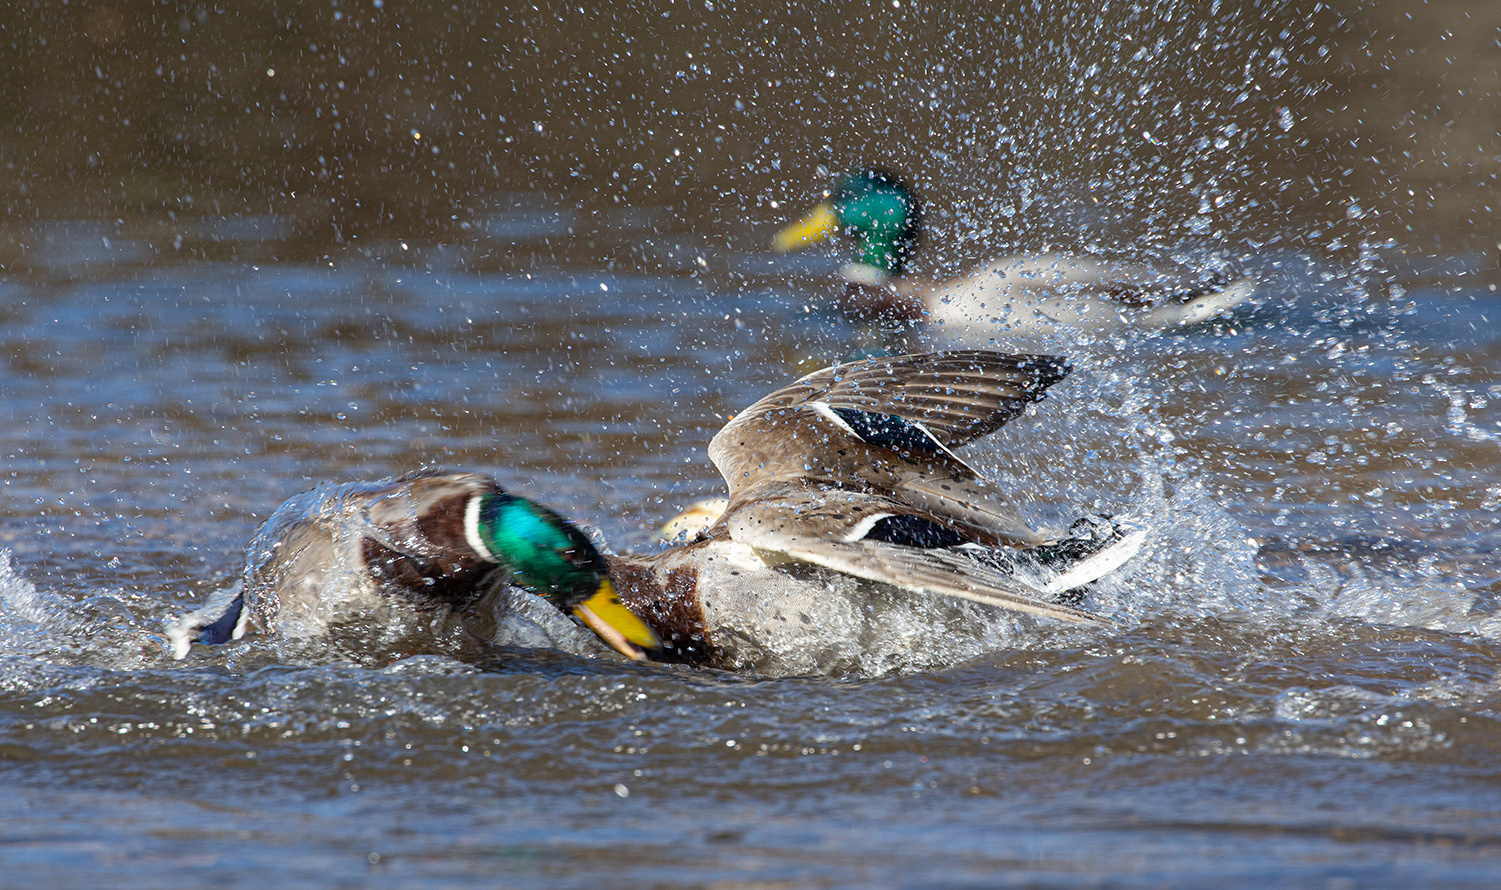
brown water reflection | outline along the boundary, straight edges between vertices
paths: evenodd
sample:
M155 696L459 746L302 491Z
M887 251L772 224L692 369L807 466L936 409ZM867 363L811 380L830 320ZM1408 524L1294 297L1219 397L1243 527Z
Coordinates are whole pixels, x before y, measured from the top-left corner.
M1495 183L1501 168L1498 103L1501 9L1485 0L1431 4L1409 0L1356 4L1234 2L1130 5L839 3L776 9L709 3L526 4L373 2L202 4L124 1L15 5L0 13L0 146L7 175L0 179L10 259L35 238L24 226L40 218L148 216L180 228L182 216L277 215L293 225L277 235L279 256L317 256L377 234L457 240L508 191L546 192L560 204L596 211L621 205L671 207L689 230L729 237L784 216L774 202L803 201L829 171L876 160L914 173L934 204L957 215L936 225L947 264L1001 242L1152 245L1198 236L1243 252L1274 242L1349 255L1363 242L1494 255Z

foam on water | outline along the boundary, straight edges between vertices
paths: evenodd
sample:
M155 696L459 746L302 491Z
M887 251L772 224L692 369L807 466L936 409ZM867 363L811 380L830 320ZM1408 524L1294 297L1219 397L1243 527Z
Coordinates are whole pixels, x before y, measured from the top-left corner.
M1329 533L1310 542L1308 518L1294 538L1279 538L1275 521L1268 523L1265 482L1242 490L1196 439L1209 431L1234 446L1265 424L1243 414L1214 376L1225 363L1216 350L1240 349L1241 382L1282 367L1281 360L1233 331L1194 341L1171 337L1129 346L1111 339L1073 345L1074 372L1038 405L970 454L1008 487L1044 527L1062 527L1080 514L1105 513L1129 517L1145 527L1146 540L1138 556L1092 587L1081 604L1114 622L1107 628L1067 629L971 604L885 594L873 599L836 580L815 635L791 640L754 667L763 674L871 676L939 669L1009 650L1056 646L1070 640L1105 639L1143 623L1234 618L1273 629L1285 623L1352 620L1501 638L1501 618L1489 607L1474 573L1493 571L1493 559L1486 551L1459 559L1439 538L1421 548L1397 546L1367 553ZM170 607L132 594L100 590L78 598L41 592L6 561L0 591L6 618L2 631L10 651L124 669L159 663L165 654L159 624ZM1350 406L1351 385L1367 390L1373 357L1367 344L1409 351L1397 359L1396 376L1419 376L1444 407L1442 418L1427 427L1434 451L1495 447L1495 434L1478 417L1489 404L1465 375L1421 376L1410 344L1388 340L1386 322L1344 324L1371 316L1358 305L1306 323L1293 342L1317 340L1337 388L1319 393L1314 404ZM350 636L327 643L255 639L225 655L201 654L213 662L247 668L276 658L311 665L353 657L375 666L421 647L460 658L484 658L445 630L420 619L374 616ZM597 654L582 630L532 597L500 605L493 642L517 646L558 646L577 654ZM1350 410L1393 412L1409 428L1423 419L1426 398L1421 389ZM1425 512L1462 525L1473 493ZM350 573L332 571L328 595L337 601ZM1501 486L1480 477L1482 502Z
M16 571L11 550L0 550L0 645L8 652L27 653L35 647L40 652L42 640L49 634L62 634L75 631L82 626L82 622L69 616L67 598L39 592L35 585Z
M1138 520L1148 533L1141 553L1088 591L1083 605L1116 622L1109 628L1068 629L975 606L898 597L870 604L835 590L841 614L822 623L819 655L795 640L760 669L772 673L872 676L939 669L1006 651L1056 645L1060 640L1101 639L1161 620L1240 619L1274 628L1285 622L1349 619L1495 637L1499 630L1485 579L1496 563L1488 545L1462 557L1457 551L1487 537L1478 519L1494 510L1501 484L1483 468L1495 458L1497 398L1480 367L1493 346L1484 305L1393 285L1382 300L1383 272L1371 250L1349 267L1286 250L1249 259L1263 293L1248 311L1172 337L1069 331L1036 345L1071 358L1075 370L1042 403L967 454L1013 491L1040 527L1063 528L1080 515L1106 513ZM660 414L652 400L671 388L674 426L700 423L705 439L722 417L790 376L769 364L733 375L741 317L711 333L702 320L679 324L690 310L724 321L684 296L696 288L680 280L654 298L662 279L624 274L428 275L384 268L338 273L282 265L255 271L213 265L120 287L95 282L58 296L58 319L79 320L96 311L96 296L121 329L154 319L151 336L118 339L121 350L177 343L183 367L221 361L217 330L270 322L311 358L304 368L272 367L255 387L293 393L324 359L320 347L343 320L370 315L363 288L381 294L385 327L340 342L348 378L376 367L399 374L418 402L452 399L469 415L472 385L493 386L508 410L493 423L464 419L431 440L473 442L469 455L493 448L494 426L532 427L591 400L607 400L612 417L636 436L664 425L627 416ZM43 593L7 562L1 591L10 650L77 662L124 667L158 664L166 652L160 623L182 609L141 585ZM677 354L674 365L600 389L566 383L578 368L525 367L523 391L508 383L517 367L442 363L441 350L484 341L530 357L537 337L514 323L517 312L575 329L600 344L651 300L649 311L678 312L642 334L670 338L646 351L673 352L672 343L711 347L712 359ZM377 616L333 649L315 644L277 648L265 639L199 658L238 667L280 657L304 665L354 657L373 665L407 653L414 639L453 657L485 657L418 619ZM592 452L585 475L612 474L595 510L638 511L642 491L702 460L679 448L640 448L612 468L613 454ZM493 641L591 654L572 623L527 601L507 604ZM284 432L305 417L295 396L257 397L250 413L225 415L222 425ZM405 461L400 443L416 423L355 430L381 460ZM236 403L247 384L187 373L195 401ZM174 325L161 302L204 306L216 324ZM1409 477L1418 460L1477 470L1444 474L1424 491ZM25 334L76 342L82 325L45 323L39 314ZM703 387L737 394L705 407L699 390L677 399L678 380L698 377ZM569 496L575 478L550 480L532 493L544 501ZM387 346L387 332L438 351L411 356ZM241 291L241 302L213 301L215 282L228 276ZM1350 451L1387 464L1332 469ZM361 459L330 460L328 474L356 475ZM1378 554L1351 544L1365 539L1391 539L1397 546ZM220 475L265 474L265 466L249 460ZM310 424L309 441L354 436ZM458 381L436 385L437 371L416 373L422 358ZM817 336L838 342L848 330L819 323ZM401 415L398 398L364 415ZM336 600L348 573L334 571L329 592ZM267 506L251 494L236 491L233 503ZM133 434L154 446L160 434L143 428ZM656 475L644 484L633 477L644 463ZM260 347L264 331L230 351ZM590 419L577 427L596 437L600 425ZM1475 332L1451 347L1451 330ZM302 468L270 465L293 478ZM151 388L130 391L150 403ZM277 416L264 428L259 412Z
M0 550L0 650L7 656L54 661L61 664L86 664L117 670L130 670L157 662L163 637L156 630L151 614L163 605L151 598L109 589L93 590L78 598L42 589L17 570L10 550Z

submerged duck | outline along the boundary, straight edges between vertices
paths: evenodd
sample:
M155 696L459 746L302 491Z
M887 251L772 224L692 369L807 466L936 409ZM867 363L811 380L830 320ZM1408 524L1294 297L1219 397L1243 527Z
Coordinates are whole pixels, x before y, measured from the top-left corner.
M1120 327L1162 329L1206 321L1244 304L1257 290L1250 278L1231 279L1218 270L1193 270L1054 253L1005 257L948 282L917 282L905 276L922 234L922 213L916 196L901 178L885 171L870 168L842 178L828 197L801 220L776 233L773 248L782 253L819 241L839 230L855 239L859 257L841 269L844 286L839 307L855 321L874 321L897 327L923 323L929 336L946 344L981 346L994 343L999 335L1029 336L1065 327L1086 330Z
M578 648L564 614L572 615L612 648L635 660L661 645L648 627L619 603L602 556L582 532L550 509L507 492L481 474L425 472L382 482L326 484L287 500L263 524L249 546L240 591L216 617L214 606L180 619L168 629L175 659L185 658L193 642L214 645L239 639L252 629L315 642L342 627L361 625L388 632L402 625L417 636L467 634L499 642ZM541 595L517 594L517 586Z
M268 522L252 547L244 593L218 619L184 623L176 638L221 643L244 631L247 620L269 629L295 610L304 622L331 621L325 575L330 562L355 562L371 594L340 606L346 620L395 600L472 611L501 574L553 601L552 614L570 608L613 647L627 655L765 673L846 673L872 650L891 663L918 649L938 652L958 638L979 642L1006 613L1023 612L1074 623L1102 620L1077 605L1081 589L1121 566L1139 549L1145 533L1109 520L1083 520L1065 535L1034 530L1002 492L952 451L995 432L1066 375L1068 367L1059 357L959 351L878 358L826 368L772 393L736 416L710 441L709 456L729 484L729 499L693 539L655 554L599 556L584 536L556 514L472 474L423 476L370 486L337 487L339 507L309 510L331 499L315 491L282 507L292 522ZM330 525L341 542L342 558L329 549Z

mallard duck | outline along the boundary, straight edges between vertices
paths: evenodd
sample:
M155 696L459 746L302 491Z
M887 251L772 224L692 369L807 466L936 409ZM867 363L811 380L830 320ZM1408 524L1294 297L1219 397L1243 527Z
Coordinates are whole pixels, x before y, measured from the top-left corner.
M471 611L494 584L497 570L579 615L606 641L628 656L775 673L840 670L850 659L826 649L889 642L896 615L908 621L907 636L891 645L935 647L934 640L912 639L911 622L957 599L1078 624L1102 620L1071 601L1080 589L1121 566L1139 549L1145 532L1107 520L1084 521L1065 535L1034 530L1004 494L952 451L994 432L1066 375L1068 365L1059 357L960 351L878 358L826 368L775 392L734 417L711 441L708 454L728 483L729 499L694 538L655 554L600 556L580 533L555 513L472 474L424 476L380 484L337 486L292 499L266 524L251 547L244 592L220 617L184 622L175 639L211 643L232 639L252 620L262 628L285 626L292 610L301 624L328 625L328 566L352 563L367 594L337 598L339 617L365 619L394 600Z
M1072 593L1122 566L1141 546L1145 531L1108 520L1083 521L1064 535L1034 530L1008 498L952 451L996 431L1067 374L1067 362L1052 356L958 351L874 358L830 367L801 378L741 411L710 441L709 456L729 486L722 513L692 540L654 555L606 557L622 602L650 624L664 645L657 657L728 667L785 672L825 669L831 663L816 651L830 649L828 636L870 641L888 634L893 599L931 611L947 598L1077 623L1101 619L1069 602Z
M920 241L923 215L916 196L900 177L878 169L866 169L840 179L828 197L801 220L777 232L772 248L783 253L821 240L839 230L855 239L859 257L840 271L845 283L838 306L853 319L899 326L921 323L934 341L952 345L984 346L1006 336L1028 336L1064 328L1095 330L1129 326L1156 330L1206 321L1245 303L1257 290L1250 278L1231 279L1218 270L1192 270L1056 253L1004 257L947 283L919 282L906 277L908 264Z
M619 603L602 556L580 530L546 507L505 491L481 474L424 472L393 480L323 485L285 501L263 524L249 546L240 591L216 618L213 607L181 619L168 629L175 659L184 659L194 641L210 645L228 642L255 628L301 639L318 639L341 625L372 624L383 629L424 616L486 638L554 645L568 632L555 626L564 613L574 616L618 652L636 660L661 646L649 628ZM512 584L537 593L551 605L541 609L527 609L529 597L510 597ZM532 631L516 641L514 625L506 635L501 626L516 616Z

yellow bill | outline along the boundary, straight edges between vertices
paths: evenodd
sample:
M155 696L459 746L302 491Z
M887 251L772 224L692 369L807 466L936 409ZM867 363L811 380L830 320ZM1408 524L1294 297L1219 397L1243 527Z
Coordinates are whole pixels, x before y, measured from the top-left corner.
M646 661L645 650L661 649L660 641L648 625L623 605L610 580L606 578L602 580L595 594L574 608L574 614L610 646L633 660Z
M802 219L782 229L773 237L773 248L778 252L786 252L824 239L839 229L839 217L832 204L828 202L823 202L817 206Z

